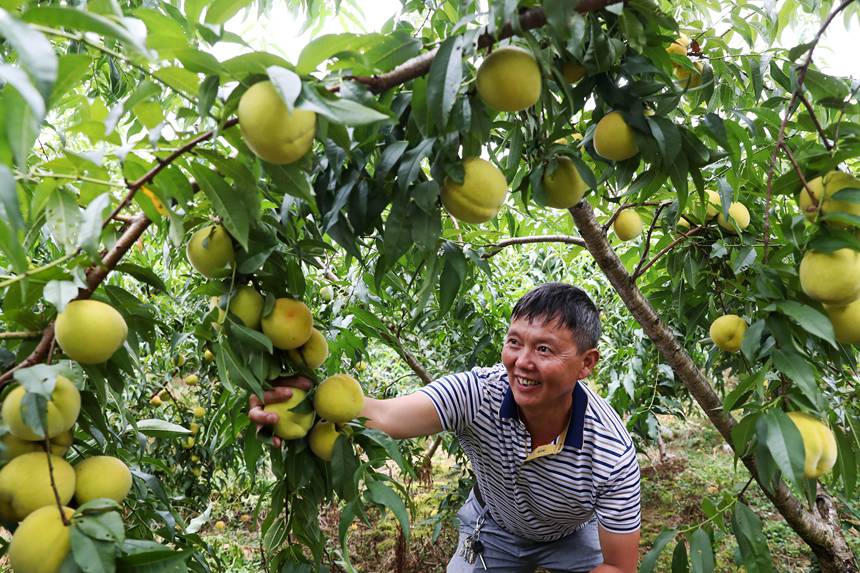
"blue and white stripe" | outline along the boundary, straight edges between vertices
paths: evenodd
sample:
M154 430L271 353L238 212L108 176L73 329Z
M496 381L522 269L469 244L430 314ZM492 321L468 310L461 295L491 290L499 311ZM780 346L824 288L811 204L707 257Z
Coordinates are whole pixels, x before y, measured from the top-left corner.
M576 384L571 420L561 452L526 460L531 452L531 438L525 426L519 419L504 366L499 364L488 368L476 368L468 372L446 376L421 389L434 403L444 429L453 431L470 460L483 497L494 520L509 532L536 541L554 541L571 533L584 524L594 515L606 530L616 533L634 533L640 526L640 473L632 440L618 414L599 396L582 383Z

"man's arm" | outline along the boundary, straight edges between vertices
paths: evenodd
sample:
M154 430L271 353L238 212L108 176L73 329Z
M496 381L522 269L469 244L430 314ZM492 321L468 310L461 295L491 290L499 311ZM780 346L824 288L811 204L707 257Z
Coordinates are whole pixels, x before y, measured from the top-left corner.
M609 532L598 524L599 539L604 559L604 563L593 569L590 573L636 573L639 555L639 549L640 534L639 530L633 533L621 534Z
M384 400L380 400L366 397L364 405L360 416L368 418L367 427L379 429L396 439L400 439L431 435L442 431L442 425L432 400L426 395L420 392L416 392L408 395Z

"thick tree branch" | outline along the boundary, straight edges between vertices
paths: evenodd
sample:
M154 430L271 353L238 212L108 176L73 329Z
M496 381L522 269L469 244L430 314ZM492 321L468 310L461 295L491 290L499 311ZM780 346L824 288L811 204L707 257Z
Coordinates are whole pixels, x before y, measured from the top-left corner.
M390 72L375 76L349 76L348 79L367 86L371 92L378 94L391 88L422 76L428 73L438 48L403 63ZM532 8L521 12L519 20L519 30L528 30L543 27L546 23L546 17L542 8ZM477 44L478 49L486 48L501 40L514 36L516 32L513 26L509 23L502 27L496 35L485 33L478 37ZM577 12L586 13L599 11L609 5L618 3L624 0L582 0L577 6Z
M609 244L588 203L582 202L571 210L576 225L585 240L589 251L632 315L637 320L658 350L728 444L734 449L731 431L736 422L732 416L723 410L721 401L708 380L638 288L620 260ZM845 540L838 535L838 520L824 520L816 513L808 511L802 502L794 497L784 482L780 481L774 490L770 491L759 481L762 490L790 525L812 549L825 567L823 570L856 573L857 569ZM736 452L753 477L758 481L759 477L754 456L750 454L741 456L742 452Z
M514 245L541 243L563 243L576 245L582 247L586 246L585 241L578 237L563 235L544 235L540 236L517 237L504 240L494 244L486 246L490 251L481 256L482 259L487 259L492 257L499 253L503 248Z

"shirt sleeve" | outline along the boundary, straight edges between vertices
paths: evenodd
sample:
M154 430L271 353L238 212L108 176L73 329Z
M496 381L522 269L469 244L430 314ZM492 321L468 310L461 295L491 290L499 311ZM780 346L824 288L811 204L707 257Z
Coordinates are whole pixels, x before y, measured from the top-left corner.
M435 407L443 429L447 431L457 431L462 430L469 426L475 418L479 409L483 396L483 389L476 370L445 376L418 390L431 399Z
M595 509L599 523L607 530L614 533L633 533L641 527L640 470L635 452L635 448L631 446L618 460L609 478L598 490Z

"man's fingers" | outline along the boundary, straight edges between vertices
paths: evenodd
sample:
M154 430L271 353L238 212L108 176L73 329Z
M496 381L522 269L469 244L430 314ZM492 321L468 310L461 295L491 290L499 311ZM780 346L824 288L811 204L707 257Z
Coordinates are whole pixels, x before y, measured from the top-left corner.
M277 414L270 412L265 412L260 406L253 408L249 411L249 417L252 422L259 425L267 425L269 426L277 424L279 420L279 416Z
M284 377L275 379L270 383L274 386L279 387L292 387L301 389L306 391L310 389L313 384L311 380L303 376L294 376L292 377Z
M264 392L264 401L266 404L270 404L287 401L292 397L293 392L293 388L284 386L279 386Z
M255 394L251 394L249 400L249 409L253 409L261 406L261 403L259 399Z

